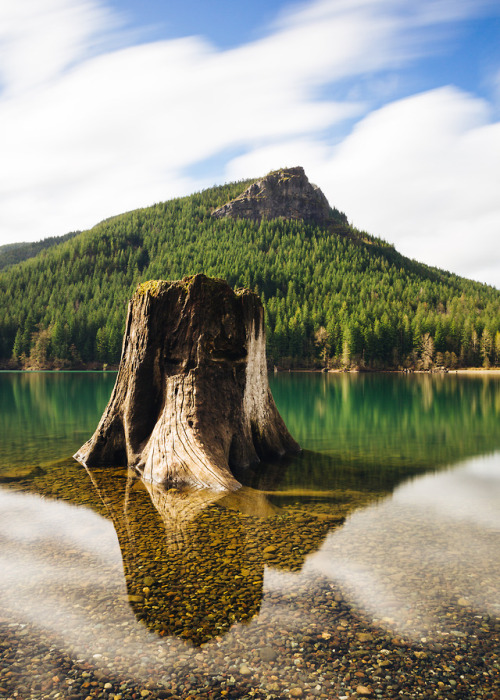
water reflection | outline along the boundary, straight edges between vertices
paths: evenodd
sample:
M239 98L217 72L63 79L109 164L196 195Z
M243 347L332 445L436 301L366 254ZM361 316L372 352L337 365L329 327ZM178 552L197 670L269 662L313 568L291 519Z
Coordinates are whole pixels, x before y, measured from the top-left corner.
M93 469L87 473L76 464L59 464L10 486L26 494L1 490L0 563L3 572L2 607L62 633L75 624L79 635L88 636L103 604L112 625L115 616L130 621L130 612L154 635L178 637L197 645L222 636L236 623L247 624L260 612L265 589L290 591L307 583L312 595L324 576L340 588L352 607L368 613L371 621L413 638L450 634L463 612L499 615L500 452L436 474L427 474L399 485L392 480L392 497L381 491L340 488L327 490L309 479L309 489L259 491L248 487L230 495L198 490L194 492L158 489L124 470ZM57 497L84 508L73 508L59 500L41 501L33 493ZM306 463L313 465L313 453L308 453ZM92 610L88 619L81 618L84 611ZM118 536L118 551L112 532ZM339 528L346 513L349 519Z
M288 513L272 506L263 494L249 488L229 495L201 490L190 491L162 490L131 476L126 479L117 479L111 470L88 470L93 484L115 527L121 550L129 600L136 616L151 630L161 635L175 635L199 644L224 633L236 622L247 622L258 613L262 601L265 565L298 572L309 554L319 548L329 530L343 521L339 516L321 517L306 513Z
M360 684L370 684L374 696L387 698L435 696L444 682L443 697L468 698L478 687L485 697L499 687L494 664L498 658L498 626L488 615L499 615L498 508L499 455L452 468L460 449L463 457L491 452L500 445L498 380L439 378L278 376L277 400L284 416L306 449L300 457L253 476L247 488L229 497L203 492L163 491L143 483L125 470L85 470L73 461L61 460L36 469L21 460L23 434L12 439L13 464L0 490L0 652L7 665L15 657L15 677L0 676L0 695L27 697L66 697L71 688L75 697L110 691L127 697L161 689L167 697L290 697L292 687L304 697L354 696ZM36 415L37 402L26 399L34 411L33 426L43 436L40 453L54 459L70 444L79 409L61 426L61 441L50 436L52 421ZM79 417L91 433L102 411L102 405ZM22 423L3 414L2 428L22 431Z
M306 562L304 575L320 573L340 585L349 603L368 614L373 622L415 639L433 639L466 634L462 617L486 614L493 617L500 615L500 551L498 546L500 530L500 453L490 456L472 460L450 471L422 477L406 483L396 489L392 497L353 514L342 529L330 535L321 550Z
M278 407L291 432L305 449L328 454L339 465L368 472L383 465L385 469L430 468L500 449L500 377L493 375L469 376L439 375L289 374L270 375L270 384ZM72 455L93 432L108 401L115 379L115 373L24 373L0 372L0 472L10 475Z
M109 398L115 379L115 373L89 372L0 372L0 472L13 473L71 455L91 434Z
M496 375L467 376L455 375L403 375L337 374L323 375L305 374L277 374L270 381L275 400L291 432L304 448L327 454L341 464L363 470L380 469L432 468L456 462L470 456L487 453L500 448L500 377Z
M90 641L93 635L92 626L100 621L102 614L101 604L112 599L123 600L125 588L120 570L121 560L111 523L89 510L53 500L44 500L35 495L14 493L0 488L0 566L2 573L0 591L0 608L7 617L52 632L58 639L68 639L77 634Z

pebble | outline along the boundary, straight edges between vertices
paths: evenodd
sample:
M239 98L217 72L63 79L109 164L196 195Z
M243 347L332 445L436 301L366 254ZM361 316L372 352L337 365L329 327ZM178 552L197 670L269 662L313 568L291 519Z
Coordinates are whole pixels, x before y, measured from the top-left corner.
M0 697L36 700L137 699L202 700L283 700L288 697L330 699L374 696L383 700L466 700L497 700L500 696L500 615L476 614L460 581L446 593L449 604L443 604L443 582L436 575L434 609L423 609L418 600L410 600L404 611L406 629L395 629L401 612L399 600L383 619L373 620L353 602L348 590L333 580L307 571L303 566L308 553L317 551L332 527L332 509L345 507L323 501L305 509L299 499L264 519L209 504L184 522L182 530L169 530L169 537L159 536L158 529L164 527L145 487L138 483L128 494L135 517L128 522L134 537L129 541L125 520L119 534L123 549L123 567L118 557L85 561L89 580L72 579L70 558L63 547L52 546L36 556L48 555L56 573L51 592L65 602L55 613L53 630L22 622L19 614L0 605ZM123 513L116 479L102 475L113 513ZM105 517L109 510L86 484L86 504ZM494 591L498 579L492 575L481 580L481 585ZM424 627L427 613L432 613L439 623L435 630ZM63 628L69 613L75 613L78 624L68 630ZM416 573L404 570L398 580L405 581ZM34 582L18 581L16 592ZM392 570L380 570L382 577L394 576ZM349 503L357 503L355 494L349 495ZM153 522L150 534L142 532ZM52 493L47 481L47 498ZM69 470L76 483L79 477Z
M259 654L262 661L268 662L273 661L277 658L277 653L272 647L266 646L259 649Z
M369 633L357 633L356 635L358 640L361 642L373 641L373 635Z

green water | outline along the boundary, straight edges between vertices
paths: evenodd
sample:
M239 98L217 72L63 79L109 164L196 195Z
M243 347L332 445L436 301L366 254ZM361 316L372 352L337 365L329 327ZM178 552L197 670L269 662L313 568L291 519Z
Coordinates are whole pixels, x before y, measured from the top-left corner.
M457 462L469 456L485 454L500 448L500 376L482 374L478 377L451 375L373 375L284 373L270 376L270 384L277 405L290 431L305 450L321 454L324 458L316 479L323 483L325 463L348 469L370 483L384 478L380 475L410 472L421 468L432 469ZM70 456L92 435L110 396L115 380L115 373L22 373L0 372L0 471L44 464ZM284 477L285 482L300 478L292 470ZM316 477L311 471L308 478Z
M500 448L500 375L461 376L456 375L336 374L277 374L271 380L273 395L290 431L306 451L281 478L282 486L313 485L324 488L391 489L402 480L426 470L436 470L459 462L467 458L492 453Z
M95 429L114 385L114 373L0 373L0 697L108 697L105 681L125 700L132 697L271 698L304 697L355 697L357 685L368 685L379 698L492 697L500 685L497 655L500 625L500 376L438 376L282 374L270 376L271 389L286 424L304 449L301 455L251 472L243 488L231 495L203 491L163 491L123 469L85 469L70 457ZM409 659L400 651L402 644L418 653ZM15 657L14 676L8 670Z
M62 373L42 372L25 373L19 372L0 372L0 472L39 465L70 456L93 432L108 400L115 381L115 373L67 372Z
M498 448L500 436L500 376L439 375L359 374L278 374L271 378L273 395L292 433L309 449L326 453L338 459L373 466L383 463L392 467L409 463L430 467L450 462Z

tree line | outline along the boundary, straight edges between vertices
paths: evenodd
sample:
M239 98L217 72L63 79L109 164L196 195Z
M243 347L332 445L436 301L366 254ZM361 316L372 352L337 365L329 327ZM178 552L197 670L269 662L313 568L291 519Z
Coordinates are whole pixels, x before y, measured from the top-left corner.
M250 287L262 297L266 315L269 363L281 367L345 367L430 369L434 367L500 366L500 291L403 257L389 244L349 225L344 214L332 209L332 224L317 225L291 220L254 221L211 218L211 211L242 192L250 181L241 181L151 206L103 221L92 229L45 248L31 258L0 271L0 361L3 367L97 367L119 363L127 303L138 284L149 279L175 279L200 272L226 279L230 285Z

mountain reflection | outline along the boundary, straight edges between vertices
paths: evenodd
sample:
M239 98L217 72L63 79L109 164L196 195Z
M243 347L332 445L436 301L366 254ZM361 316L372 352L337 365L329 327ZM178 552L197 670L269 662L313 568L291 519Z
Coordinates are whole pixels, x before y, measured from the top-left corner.
M307 555L319 549L327 533L344 519L339 516L321 517L305 512L286 512L274 507L262 493L246 488L229 495L204 490L178 491L174 489L166 491L131 476L117 479L113 471L89 469L89 474L95 489L113 522L119 540L130 604L137 618L151 630L161 635L177 635L197 645L225 632L236 622L246 623L259 612L263 594L264 567L270 566L289 571L300 571Z
M273 395L290 431L302 446L329 456L345 470L379 471L400 470L402 474L406 471L439 467L470 457L500 449L500 376L493 374L476 375L370 374L294 374L282 373L269 378Z

